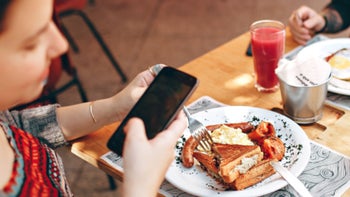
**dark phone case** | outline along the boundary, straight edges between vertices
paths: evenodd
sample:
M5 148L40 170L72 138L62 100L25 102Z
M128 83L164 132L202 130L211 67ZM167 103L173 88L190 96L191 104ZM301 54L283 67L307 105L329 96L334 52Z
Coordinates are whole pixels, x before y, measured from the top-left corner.
M147 136L150 140L158 133L166 128L176 115L182 108L182 106L193 92L198 82L196 78L183 72L171 67L164 67L159 73L126 117L121 123L107 143L107 147L118 154L122 155L123 146L125 138L125 134L123 129L128 120L133 117L140 117L144 122L146 129ZM158 128L154 131L151 131L147 128ZM146 118L151 116L156 114L156 117ZM186 93L181 91L186 88ZM173 90L177 90L176 94L172 91ZM143 106L146 103L150 105ZM167 83L163 83L165 79ZM168 104L172 101L171 105ZM182 98L179 98L180 94Z
M251 42L250 44L249 42L246 52L247 57L248 56L252 56Z

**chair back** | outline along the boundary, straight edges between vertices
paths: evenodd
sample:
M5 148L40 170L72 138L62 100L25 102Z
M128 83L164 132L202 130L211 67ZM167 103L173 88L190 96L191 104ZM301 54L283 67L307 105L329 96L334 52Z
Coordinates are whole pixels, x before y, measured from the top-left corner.
M87 4L87 0L55 0L54 4L55 10L57 13L61 13L65 11L73 9L82 10L85 6Z
M49 76L47 80L47 82L44 88L44 92L50 91L50 90L54 89L60 78L62 73L62 62L61 57L60 57L53 59L51 63L50 68Z

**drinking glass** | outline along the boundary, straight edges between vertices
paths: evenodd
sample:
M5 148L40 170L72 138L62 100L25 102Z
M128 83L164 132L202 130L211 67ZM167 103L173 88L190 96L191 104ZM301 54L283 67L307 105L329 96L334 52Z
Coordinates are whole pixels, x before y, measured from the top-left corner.
M279 89L279 83L278 78L275 73L275 70L281 57L283 56L285 48L285 26L282 22L274 20L260 20L253 23L250 27L252 52L254 61L255 78L256 78L255 86L259 92L273 92Z

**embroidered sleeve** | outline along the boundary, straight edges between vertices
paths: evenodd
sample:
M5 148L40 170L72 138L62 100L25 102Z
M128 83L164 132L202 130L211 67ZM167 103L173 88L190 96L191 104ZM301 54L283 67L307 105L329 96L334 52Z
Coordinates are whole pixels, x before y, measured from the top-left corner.
M62 131L59 126L57 121L56 112L56 108L60 106L56 104L54 105L48 105L40 107L34 108L25 109L20 111L12 111L1 115L5 116L1 118L4 119L5 118L8 123L16 125L19 128L26 131L39 138L43 142L50 146L50 147L55 148L63 145L67 145L68 143L64 138Z

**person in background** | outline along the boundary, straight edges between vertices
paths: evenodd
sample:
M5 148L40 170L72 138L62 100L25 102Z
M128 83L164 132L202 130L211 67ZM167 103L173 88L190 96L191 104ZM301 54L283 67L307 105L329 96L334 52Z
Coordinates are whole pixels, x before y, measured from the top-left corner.
M154 77L152 68L141 73L122 91L109 98L63 107L56 104L16 111L8 111L14 107L35 100L41 93L48 77L51 60L66 52L68 47L67 41L60 33L52 20L53 12L53 0L0 0L0 176L0 196L73 196L65 176L63 166L60 158L53 149L96 130L107 124L122 120L152 81ZM170 164L174 158L174 149L176 142L187 126L187 120L181 112L168 128L151 140L147 139L143 122L137 118L131 119L125 128L126 138L124 152L124 183L122 187L125 196L155 196Z
M319 13L307 6L302 6L293 12L289 18L289 24L292 35L295 41L303 45L315 35L319 33L336 33L346 29L350 26L350 1L346 0L333 0Z

